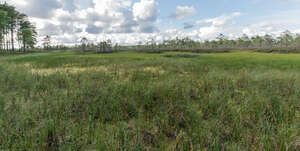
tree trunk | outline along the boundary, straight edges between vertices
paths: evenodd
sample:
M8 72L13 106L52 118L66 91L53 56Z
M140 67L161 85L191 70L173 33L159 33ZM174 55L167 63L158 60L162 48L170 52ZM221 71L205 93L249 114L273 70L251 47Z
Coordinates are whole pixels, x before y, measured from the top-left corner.
M11 32L11 46L13 52L14 50L14 32L12 27Z
M23 39L23 51L25 54L26 50L26 46L24 38Z
M6 51L9 51L9 40L8 33L6 33Z
M5 40L6 36L5 38L5 29L3 29L3 34L2 45L3 51L5 51L6 45L5 46L6 41Z

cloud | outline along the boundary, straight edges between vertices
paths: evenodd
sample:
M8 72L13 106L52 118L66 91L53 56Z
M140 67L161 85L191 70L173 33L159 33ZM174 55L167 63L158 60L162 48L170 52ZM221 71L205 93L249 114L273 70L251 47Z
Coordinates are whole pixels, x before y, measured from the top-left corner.
M234 13L233 13L229 15L222 15L218 17L204 20L204 22L208 23L212 23L213 26L218 27L225 25L228 21L236 17L238 17L242 14L240 12L236 12Z
M299 10L286 10L284 11L279 11L279 13L273 14L270 16L266 16L262 18L254 23L251 23L243 26L242 31L242 32L251 36L259 35L270 34L274 36L278 36L287 29L293 33L298 33L298 32L300 28L300 23L298 20L297 16L300 12Z
M194 7L184 6L177 6L175 12L170 15L171 18L182 19L189 16L193 15L197 13L197 11Z
M243 34L245 34L251 37L251 36L255 36L258 35L262 36L266 34L275 34L274 31L278 32L279 31L281 30L274 24L267 22L260 22L262 23L257 23L249 25L246 25L242 30Z
M93 25L88 25L87 29L86 27L86 32L93 34L98 34L102 32L104 30L102 29L104 28Z
M43 36L48 35L52 36L53 35L57 35L61 34L60 31L60 30L59 26L49 23L46 23L44 26L43 30L40 30L39 34Z
M150 14L158 15L155 13L150 13L144 16L135 17L133 11L126 10L128 14L123 14L119 17L111 16L104 11L100 13L95 12L95 9L90 8L82 10L77 10L73 13L63 10L58 10L52 20L39 20L39 24L43 22L44 26L40 27L39 28L43 36L47 34L52 35L52 39L56 39L56 43L62 43L66 42L70 45L72 40L74 45L79 43L78 39L83 36L88 38L91 41L100 41L106 39L111 39L113 42L125 45L133 45L141 42L144 43L153 39L157 42L161 42L165 40L170 40L178 37L180 38L189 37L195 40L212 39L218 34L227 30L226 25L234 18L240 15L240 13L234 13L213 18L209 18L195 22L196 24L202 26L197 29L187 32L176 29L167 29L161 32L155 25L156 20ZM70 39L63 38L63 36L69 37ZM157 7L155 3L152 7ZM150 5L147 1L146 5ZM120 10L116 9L117 13Z
M238 13L234 13L227 15L222 15L218 17L197 21L193 21L185 24L185 28L191 28L201 24L201 27L192 31L186 32L175 29L166 29L161 32L157 26L159 13L158 4L155 0L140 0L136 2L129 0L90 0L91 5L88 7L80 7L79 0L51 0L53 4L47 6L51 13L42 15L40 14L30 15L30 19L36 24L40 37L51 35L54 42L58 44L61 43L74 44L79 43L78 39L82 37L86 37L91 41L98 41L106 39L110 39L114 42L126 45L136 44L140 42L146 42L153 39L158 42L162 42L164 40L169 40L178 37L182 38L188 36L196 40L213 37L217 33L223 31L228 21L241 14ZM196 11L193 7L183 6L178 6L174 18L183 18L196 13ZM38 0L24 0L24 4L21 0L18 5L26 5L26 9L29 9L27 5L34 4L32 3ZM33 7L45 6L46 7L44 3L40 2ZM45 0L49 2L50 0Z
M141 21L143 22L156 21L159 12L158 9L158 3L153 0L141 0L141 1L134 4L133 7L133 15L135 20L139 22Z
M184 24L184 29L194 28L195 26L200 25L207 24L211 24L211 26L216 27L221 27L225 25L229 21L236 17L238 17L242 14L239 12L234 12L234 13L227 15L229 14L225 14L218 17L205 19L203 20L194 21L186 22Z
M8 4L20 7L21 6L25 6L27 4L26 0L19 0L15 1L8 1Z
M134 4L133 7L133 12L134 22L135 20L138 26L137 29L138 32L147 33L157 32L158 30L158 28L154 25L157 20L157 19L159 12L158 7L158 3L153 0L141 0L141 1Z
M51 13L43 15L37 12L31 12L29 15L31 20L37 27L39 35L39 39L47 35L51 35L54 43L66 43L70 44L72 40L75 45L82 36L86 37L94 41L102 39L106 35L105 37L110 37L116 39L122 35L123 39L131 39L139 38L141 37L136 35L148 35L155 32L160 32L156 25L159 13L158 4L155 0L141 0L134 3L130 0L90 0L91 5L86 5L90 7L82 8L79 5L80 0L54 0L56 5L49 5L49 8L43 8L46 10L51 10ZM21 0L18 5L23 11L27 11L29 8L28 6L33 4L34 0L24 0L24 2ZM40 2L35 7L46 5ZM135 37L136 38L129 38L129 35L135 35ZM127 40L122 43L132 43ZM109 35L119 35L117 36L107 36Z
M85 16L79 20L83 20L80 22L86 22L93 25L95 27L101 28L103 33L120 33L145 32L147 33L156 31L155 23L156 23L158 15L158 4L153 0L142 0L139 2L133 3L129 0L93 0L93 7L85 9L78 11L77 16ZM86 32L94 31L89 28ZM96 32L91 32L92 35ZM91 25L88 27L92 27Z
M51 35L49 36L57 35L70 34L74 34L82 32L82 29L77 27L73 25L67 24L61 24L57 25L49 22L45 22L42 28L39 29L39 35L42 36Z
M49 35L70 34L76 34L79 32L83 32L83 34L101 34L106 33L110 34L117 33L150 33L159 31L156 24L159 13L158 4L155 0L141 0L134 3L130 0L89 0L91 5L86 5L89 7L83 8L80 7L80 0L19 0L13 3L19 9L23 12L27 13L35 24L37 26L38 32L41 36Z
M75 2L75 0L60 0L60 4L61 3L63 9L71 12L76 10L78 8Z
M19 9L24 13L32 17L46 18L50 18L53 14L55 10L61 8L62 6L62 4L57 0L20 0L19 2L12 2L12 4L16 5L18 9Z
M242 30L242 33L246 34L251 37L254 36L258 35L261 36L268 34L273 36L275 37L280 36L281 33L289 29L292 33L299 33L299 28L288 28L285 26L288 25L283 22L282 23L278 23L270 21L263 21L265 22L261 22L248 25L244 26ZM299 27L300 27L300 25L298 26Z
M200 21L191 21L183 23L184 27L184 29L188 29L193 28L198 25L201 25L205 23L203 20L198 20Z

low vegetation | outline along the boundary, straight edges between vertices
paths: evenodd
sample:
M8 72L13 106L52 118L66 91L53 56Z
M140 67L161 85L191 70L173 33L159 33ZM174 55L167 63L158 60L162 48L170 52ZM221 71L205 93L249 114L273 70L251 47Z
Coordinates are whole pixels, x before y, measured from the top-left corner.
M287 150L294 151L299 150L300 144L300 79L300 56L293 54L269 54L250 52L239 52L211 54L197 54L184 52L146 53L125 52L102 54L80 54L72 52L54 52L18 55L0 56L0 150L129 150L256 150Z

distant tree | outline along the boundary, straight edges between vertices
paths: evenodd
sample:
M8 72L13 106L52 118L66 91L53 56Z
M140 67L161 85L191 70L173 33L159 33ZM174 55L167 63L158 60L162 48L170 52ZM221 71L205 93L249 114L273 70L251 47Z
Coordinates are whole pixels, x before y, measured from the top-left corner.
M8 19L7 12L3 10L0 9L0 49L3 49L4 51L5 47L5 39L4 41L5 35L5 29L7 25Z
M248 47L250 46L251 42L250 38L247 36L249 35L243 34L242 37L238 38L238 43L239 47L249 48Z
M212 40L211 42L210 40L211 46L211 48L217 48L218 46L218 41L214 40Z
M2 4L0 4L0 49L6 49L6 51L10 50L14 51L15 50L16 36L18 41L19 47L22 43L22 46L25 52L26 47L33 47L36 42L36 38L37 32L36 34L35 28L29 21L27 16L17 11L14 6L11 6L6 3Z
M210 41L206 40L205 39L204 46L206 48L210 48Z
M9 19L8 22L8 26L10 27L8 27L10 31L11 43L11 48L13 52L14 50L14 35L17 24L17 19L19 14L20 13L16 11L15 8L16 7L10 6L7 7L7 13L8 11L7 15Z
M221 46L223 46L224 42L227 40L225 35L221 33L215 38L218 40L218 44Z
M20 40L23 45L23 52L26 52L26 49L29 48L33 48L37 40L36 39L37 33L35 27L27 20L27 16L25 15L23 15L19 24L20 28L19 33L18 31L18 36L19 42Z
M194 47L195 42L190 38L188 37L186 37L182 39L182 44L184 48L190 48Z
M257 48L261 48L264 40L263 39L263 38L257 35L257 36L251 38L252 42L252 45Z
M83 51L86 51L86 48L88 43L88 39L85 37L84 37L80 40L81 44L81 47Z
M112 44L111 40L106 40L108 41L103 41L99 43L99 52L102 53L112 52Z
M297 46L299 49L300 45L300 34L296 34L295 41L296 48Z
M151 49L154 50L156 46L156 43L153 37L150 42Z
M106 45L111 52L112 49L112 42L109 38L107 41L106 39Z
M291 32L287 30L283 32L279 38L279 40L282 48L282 46L283 46L287 47L292 44L293 40L294 40Z
M236 44L236 41L235 40L231 40L225 39L224 44L226 48L234 48Z
M265 45L269 47L273 47L276 41L275 40L271 35L266 34L263 38L264 40Z
M119 44L117 43L115 43L114 48L115 51L118 51L119 47Z
M43 45L44 49L49 50L51 43L51 37L49 35L45 36L45 38L43 40Z

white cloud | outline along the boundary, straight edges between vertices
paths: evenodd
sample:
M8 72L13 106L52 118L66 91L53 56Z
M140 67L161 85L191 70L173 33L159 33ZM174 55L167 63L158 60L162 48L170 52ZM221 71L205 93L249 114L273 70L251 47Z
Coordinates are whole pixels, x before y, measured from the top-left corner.
M87 8L81 9L74 4L72 4L73 0L68 1L66 0L59 0L63 4L61 8L57 8L50 18L31 17L32 20L36 25L40 36L51 35L55 42L53 43L71 43L72 40L74 45L80 38L84 36L88 38L92 41L98 41L106 37L111 37L116 42L120 42L121 39L123 44L131 44L137 41L141 36L138 35L149 35L153 32L157 32L158 28L155 26L159 12L158 7L158 3L154 0L142 0L139 2L133 3L129 0L92 0L92 6ZM70 3L72 5L72 9L66 9L65 7L69 8ZM129 37L129 35L133 36L135 37Z
M229 33L229 31L230 29L231 31L230 32L233 32L227 25L228 24L235 18L240 16L242 14L239 12L233 12L235 13L228 14L224 14L220 16L214 18L210 18L202 20L189 22L184 23L184 29L194 28L196 26L200 26L199 28L188 33L187 35L194 35L191 37L193 37L204 40L205 39L213 39L220 33Z
M300 28L300 23L298 20L297 16L300 12L299 10L288 10L286 11L280 11L280 12L268 17L264 17L260 20L257 21L257 22L246 25L242 28L243 33L247 34L250 36L269 34L270 34L274 36L278 36L287 29L293 33L298 33Z
M133 7L133 15L135 20L138 21L155 21L157 19L158 13L158 3L153 0L141 0L141 1L134 4Z
M194 7L184 6L177 6L175 12L170 15L171 18L182 19L189 16L193 15L197 13L197 11Z
M220 27L226 24L229 20L235 18L233 17L237 17L241 15L241 13L240 12L236 12L234 13L233 13L229 15L223 15L215 18L209 19L204 20L204 22L208 23L212 23L212 25L216 27Z
M51 17L55 10L60 8L62 7L61 3L57 0L17 0L15 1L9 1L9 3L14 5L24 13L32 17L49 18Z
M62 8L65 10L69 11L73 11L77 9L78 7L75 2L77 0L59 0L62 5Z
M282 32L281 29L280 29L275 25L271 23L265 22L260 22L262 23L257 23L245 26L242 30L243 34L246 34L251 37L254 36L258 35L261 36L266 35L264 34L269 34L276 35L281 32Z
M227 15L229 14L225 14L218 17L201 20L188 22L185 22L184 24L184 28L187 29L192 28L198 25L206 24L207 23L211 24L211 27L221 27L225 25L229 21L235 18L236 17L238 17L242 14L239 12L234 12L234 13Z
M156 26L158 15L159 15L158 4L155 0L141 0L134 3L130 0L89 0L92 5L86 5L89 7L81 7L80 4L82 4L81 0L20 0L16 1L10 1L9 3L14 5L22 12L28 14L31 20L37 27L38 32L41 37L48 35L58 38L57 43L61 40L67 40L61 36L73 34L77 38L83 35L93 38L95 35L104 34L104 33L108 34L149 33L156 32L159 30Z
M139 2L134 3L133 8L133 15L134 19L137 23L138 24L137 31L142 32L150 33L153 32L158 31L158 27L157 29L154 25L157 20L157 19L159 12L158 7L158 3L153 0L142 0Z
M153 19L153 15L137 16L138 12L134 16L134 9L131 13L132 16L130 17L130 10L127 15L127 23L122 21L126 16L115 17L106 14L102 14L95 12L95 9L89 8L84 10L78 10L74 12L75 16L67 11L61 10L58 11L51 20L38 21L44 25L40 29L41 33L44 37L47 33L52 35L53 39L56 39L56 43L65 43L69 44L73 43L74 44L79 42L80 37L87 37L91 41L98 41L106 39L111 39L113 42L126 45L133 45L141 42L144 43L153 39L158 42L161 42L165 40L170 40L178 37L180 38L189 37L195 40L213 39L219 33L226 31L225 25L234 18L240 15L240 13L234 13L227 15L222 15L218 17L205 19L196 22L199 24L204 24L206 25L197 29L187 32L176 29L169 29L159 32L144 32L147 31L156 31L154 24L157 19ZM149 4L150 0L145 3L132 6L134 6L155 8L158 5L154 3ZM158 15L155 13L148 13L151 14ZM85 30L82 32L79 30L81 29ZM140 9L144 11L148 9ZM118 9L116 9L117 13Z
M268 34L273 36L275 37L280 36L281 33L289 29L292 33L297 33L299 32L299 28L294 28L296 29L290 28L285 28L287 27L283 25L285 25L284 22L280 23L269 22L265 21L267 22L261 22L249 25L246 25L242 30L243 33L246 34L251 37L254 36L258 35L261 36Z

